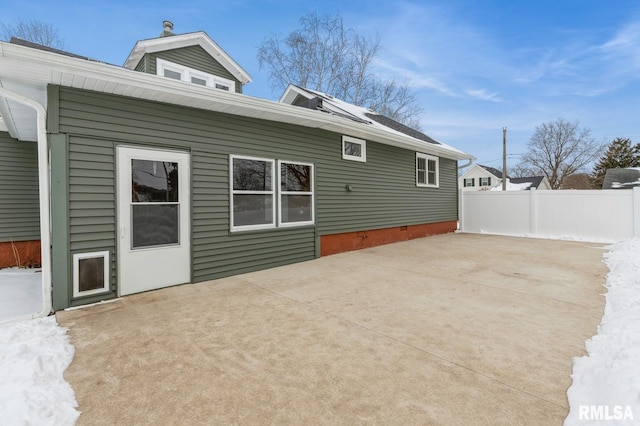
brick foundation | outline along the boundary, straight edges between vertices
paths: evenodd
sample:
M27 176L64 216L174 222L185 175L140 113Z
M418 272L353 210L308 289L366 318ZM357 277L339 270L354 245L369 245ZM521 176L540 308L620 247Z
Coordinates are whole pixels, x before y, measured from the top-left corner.
M453 232L457 229L457 221L444 222L379 229L330 235L324 235L320 237L321 252L321 256L324 256L386 244L409 240L428 236Z
M40 240L34 240L32 241L0 242L0 268L3 268L15 266L30 267L41 267L41 247Z

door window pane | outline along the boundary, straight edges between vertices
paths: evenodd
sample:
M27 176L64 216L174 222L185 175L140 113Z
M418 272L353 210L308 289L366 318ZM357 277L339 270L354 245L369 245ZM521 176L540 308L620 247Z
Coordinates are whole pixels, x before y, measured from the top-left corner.
M178 163L146 160L132 159L132 202L178 202Z
M179 206L176 204L132 204L132 248L136 248L174 244L179 244Z

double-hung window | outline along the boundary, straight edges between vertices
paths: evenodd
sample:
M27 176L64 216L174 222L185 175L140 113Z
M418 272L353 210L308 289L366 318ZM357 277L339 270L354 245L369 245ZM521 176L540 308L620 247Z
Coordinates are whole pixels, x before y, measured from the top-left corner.
M475 185L475 178L465 178L464 181L464 187L474 187Z
M480 177L479 180L479 186L491 186L491 177Z
M231 231L240 231L273 228L277 226L286 227L314 224L314 171L313 164L251 157L231 155L230 160L231 206Z
M279 210L278 218L280 226L296 226L314 223L314 203L313 180L313 164L279 161Z
M231 156L230 161L231 203L231 230L242 230L271 228L275 226L275 161L271 159Z
M439 187L439 161L438 157L433 156L421 153L416 153L416 186L433 187Z

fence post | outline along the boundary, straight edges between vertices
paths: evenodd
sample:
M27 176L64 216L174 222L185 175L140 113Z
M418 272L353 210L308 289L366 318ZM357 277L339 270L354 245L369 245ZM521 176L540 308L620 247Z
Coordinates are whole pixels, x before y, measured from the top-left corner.
M537 233L537 208L536 206L537 202L537 192L536 188L531 188L530 191L530 233L534 237Z
M634 238L640 238L640 187L633 187L633 235Z

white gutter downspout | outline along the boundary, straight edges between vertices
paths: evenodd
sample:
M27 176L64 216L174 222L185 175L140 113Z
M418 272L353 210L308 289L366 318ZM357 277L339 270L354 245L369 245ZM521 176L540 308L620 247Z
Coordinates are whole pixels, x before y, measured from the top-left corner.
M467 163L460 166L458 166L458 170L464 169L472 164L475 158L469 158Z
M50 200L49 193L50 189L47 134L46 129L46 108L38 102L30 98L10 91L0 86L0 96L10 99L33 108L36 112L37 116L37 140L38 156L39 190L40 228L41 250L43 305L41 311L21 319L30 319L48 316L52 310L52 273L51 269L50 204Z

